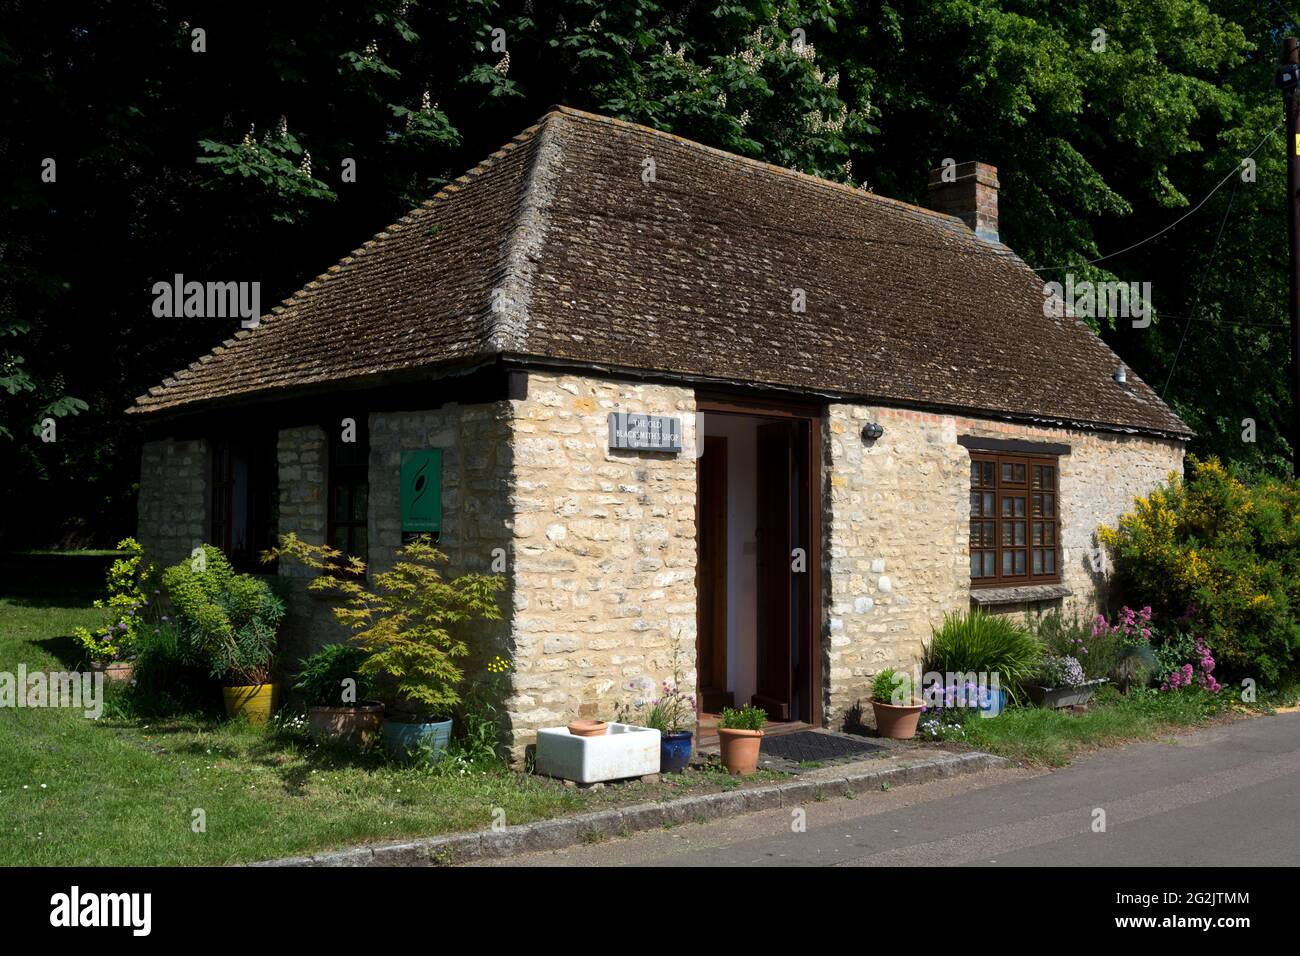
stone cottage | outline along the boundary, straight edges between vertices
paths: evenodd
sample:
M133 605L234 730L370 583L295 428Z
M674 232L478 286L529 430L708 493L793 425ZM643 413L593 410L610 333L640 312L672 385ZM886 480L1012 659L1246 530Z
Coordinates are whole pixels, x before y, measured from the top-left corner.
M646 698L678 663L703 712L756 700L776 719L840 728L883 666L911 665L942 614L982 606L1014 612L1062 606L1091 614L1105 579L1095 533L1181 465L1189 428L1078 319L1049 317L1041 279L997 239L997 171L975 162L932 174L934 212L740 157L626 122L559 107L447 188L329 269L264 318L139 398L130 412L149 423L139 496L139 538L156 560L177 561L203 540L248 566L278 531L332 543L382 569L408 534L434 532L456 571L501 571L505 621L474 636L483 657L500 652L513 662L508 710L518 753L537 730ZM298 578L284 660L343 635Z

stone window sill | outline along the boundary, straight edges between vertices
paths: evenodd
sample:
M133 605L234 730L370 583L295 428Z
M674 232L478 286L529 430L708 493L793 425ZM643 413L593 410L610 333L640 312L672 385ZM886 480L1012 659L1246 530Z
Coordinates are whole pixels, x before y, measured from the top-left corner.
M978 606L989 606L1040 602L1056 600L1072 596L1072 591L1062 583L1049 585L1033 585L999 588L971 589L971 602Z

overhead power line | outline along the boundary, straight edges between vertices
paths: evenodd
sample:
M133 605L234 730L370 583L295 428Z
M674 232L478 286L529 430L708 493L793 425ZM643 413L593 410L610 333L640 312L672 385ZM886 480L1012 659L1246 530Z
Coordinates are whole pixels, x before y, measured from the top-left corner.
M1183 319L1216 326L1256 328L1289 328L1289 323L1279 323L1243 321L1228 319L1197 318L1192 315L1168 312L1162 310L1157 314L1162 318Z
M1218 246L1231 212L1237 188L1235 184L1215 238L1210 257L1200 277L1189 316L1185 322L1184 327L1174 359L1161 394L1161 399L1164 399L1170 385L1185 343L1192 324L1192 319L1198 308L1205 282L1212 270L1217 257Z
M1168 232L1201 209L1218 190L1241 171L1240 162L1203 198L1193 207L1177 219L1152 235L1115 252L1104 255L1097 258L1078 263L1049 266L1036 266L1032 268L1039 272L1060 270L1095 264L1131 251L1155 239ZM1283 123L1273 128L1243 159L1252 158L1257 151L1282 128Z

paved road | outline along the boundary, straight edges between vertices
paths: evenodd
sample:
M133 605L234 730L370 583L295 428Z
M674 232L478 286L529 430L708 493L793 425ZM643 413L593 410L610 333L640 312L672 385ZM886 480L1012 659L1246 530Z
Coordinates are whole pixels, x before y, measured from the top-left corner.
M538 853L482 865L855 866L940 865L1297 865L1300 861L1300 712L1233 723L1155 742L1098 752L1057 771L998 770L848 799L834 799L807 806L805 831L795 833L790 809L767 811L552 852ZM1094 810L1105 810L1105 832L1093 832Z

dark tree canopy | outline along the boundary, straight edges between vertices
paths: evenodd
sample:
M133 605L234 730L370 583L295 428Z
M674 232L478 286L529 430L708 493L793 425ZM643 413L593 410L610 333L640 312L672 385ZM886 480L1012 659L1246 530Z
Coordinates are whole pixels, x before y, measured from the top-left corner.
M113 540L133 527L138 434L121 413L132 397L231 333L230 320L155 319L150 286L174 276L260 281L267 309L560 102L645 123L731 151L922 202L927 172L947 158L983 160L999 167L1002 238L1049 281L1064 276L1151 282L1157 317L1148 329L1103 316L1096 330L1199 432L1194 448L1249 467L1282 470L1287 459L1285 167L1280 98L1271 82L1288 17L1277 4L1224 0L895 0L891 2L520 2L275 4L10 0L0 6L0 71L7 96L0 131L6 193L0 216L0 455L7 491L30 503L0 530L4 545ZM41 442L40 421L55 419L59 441Z

